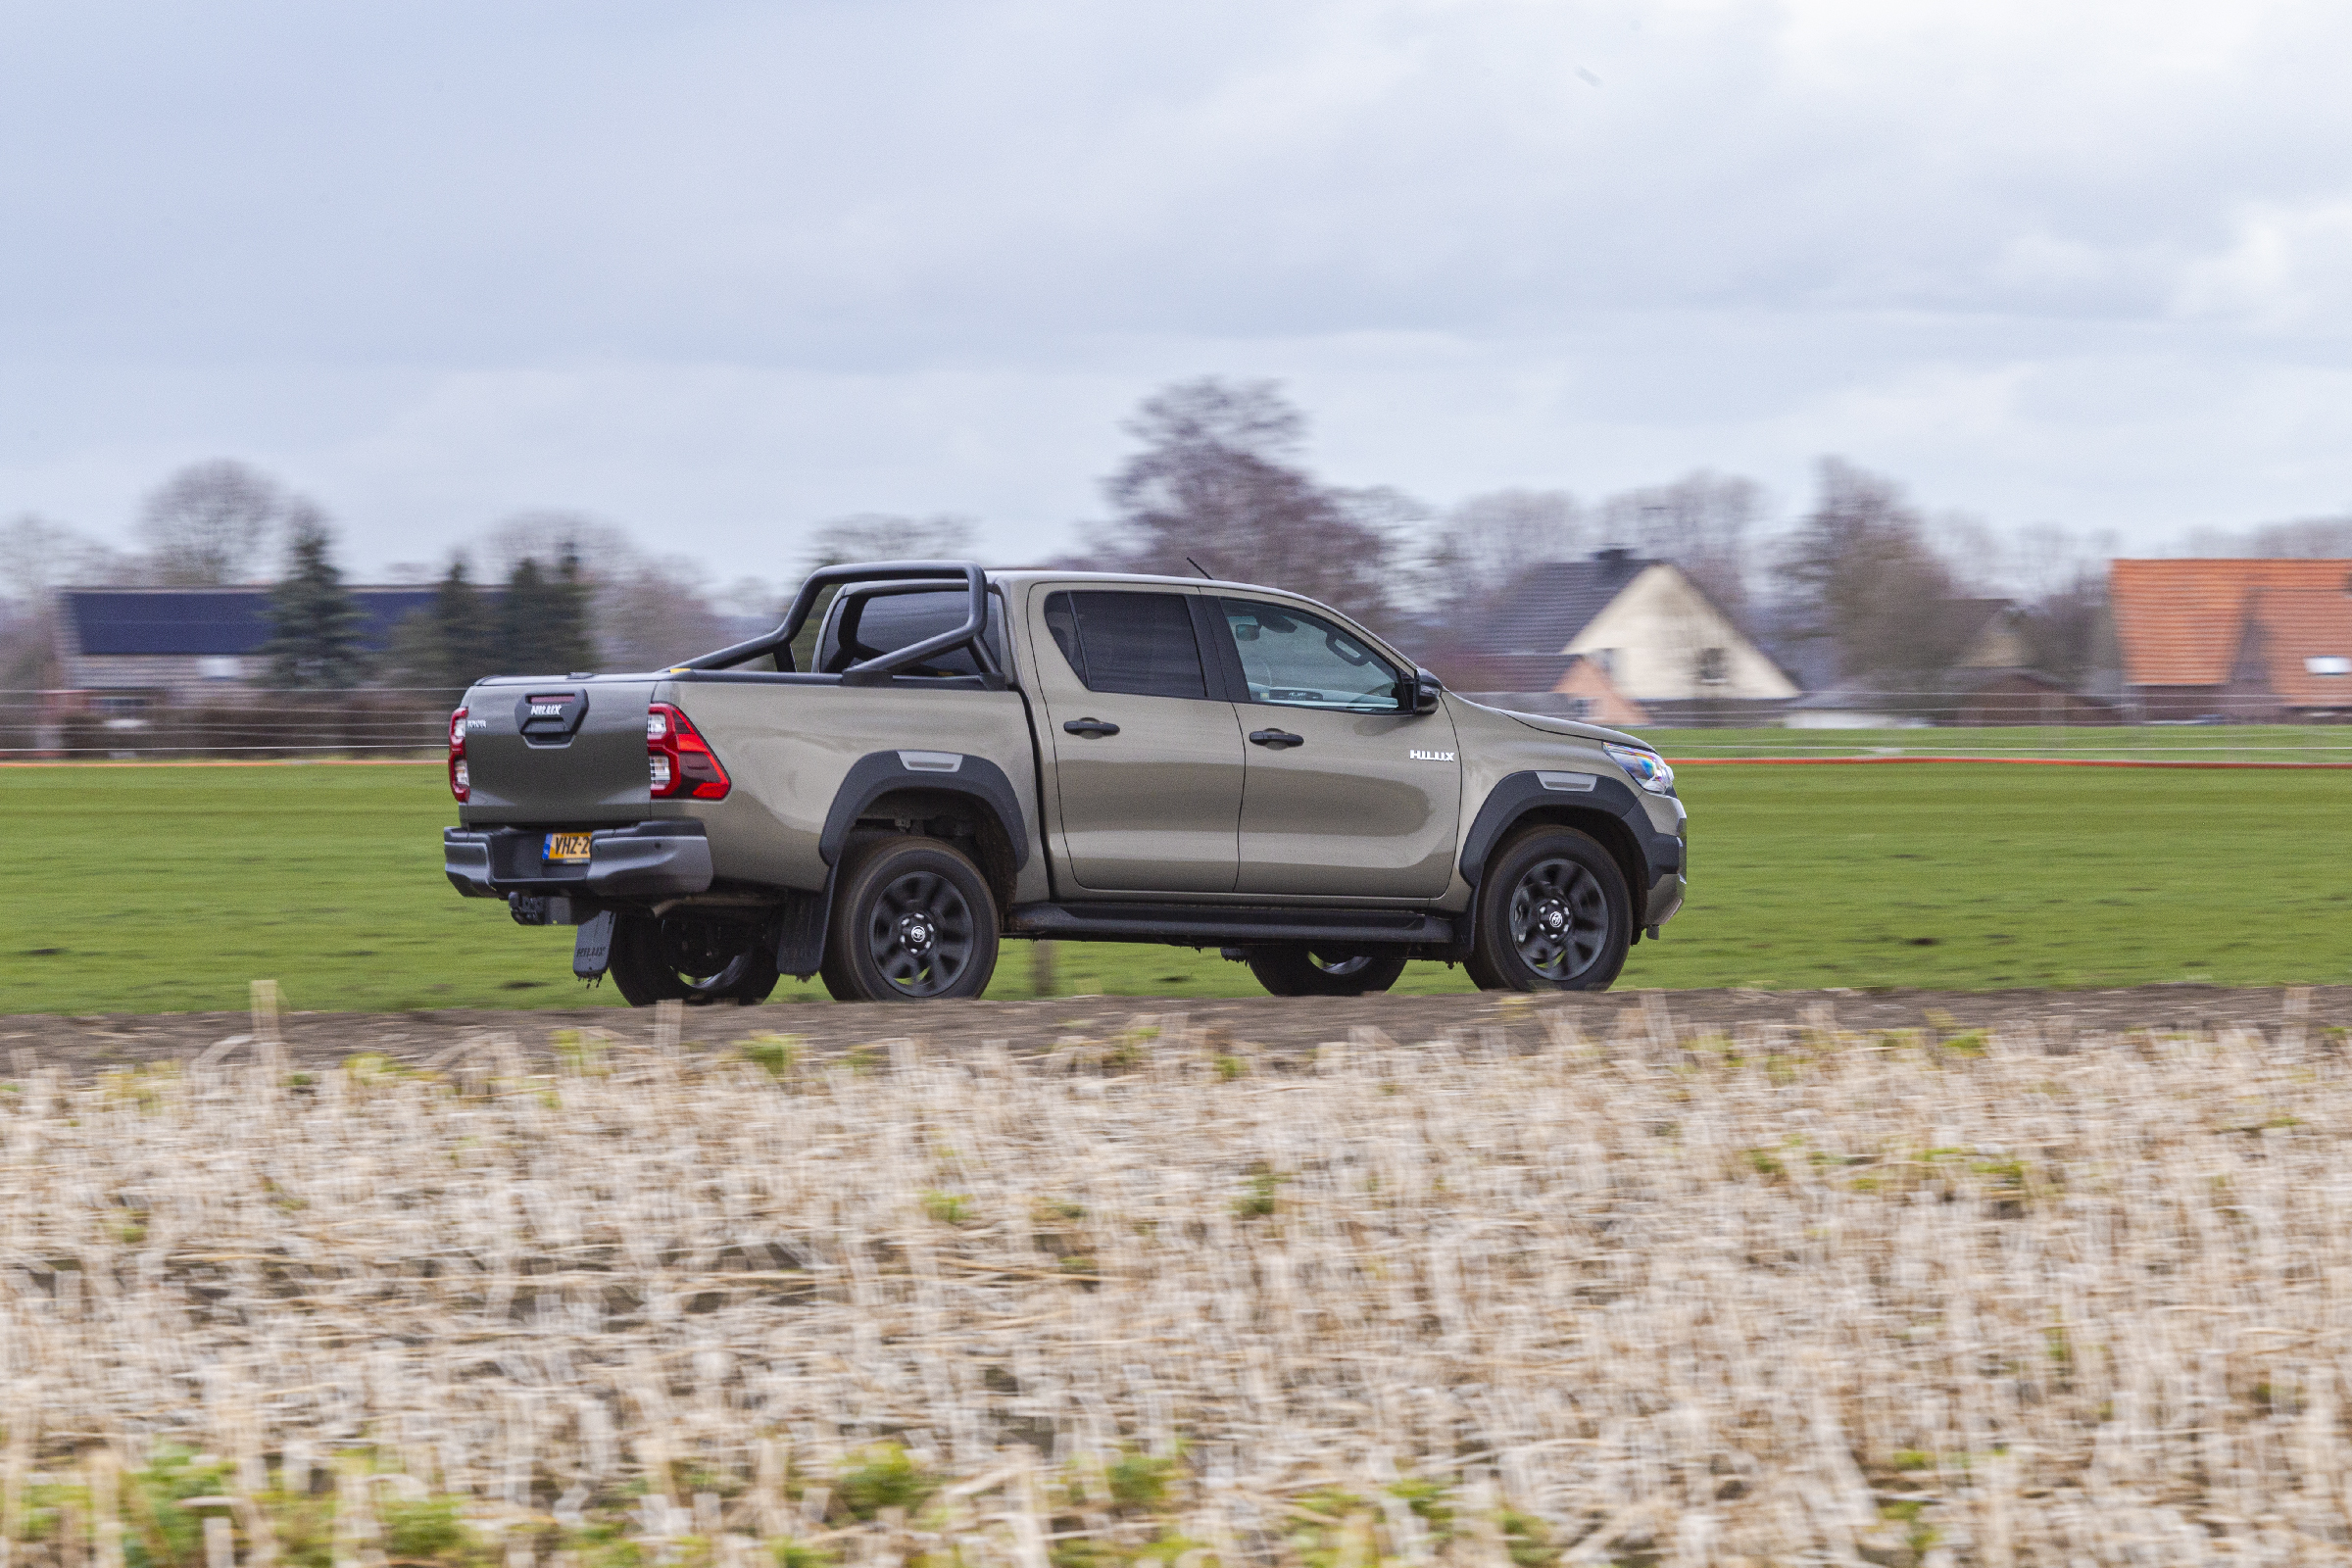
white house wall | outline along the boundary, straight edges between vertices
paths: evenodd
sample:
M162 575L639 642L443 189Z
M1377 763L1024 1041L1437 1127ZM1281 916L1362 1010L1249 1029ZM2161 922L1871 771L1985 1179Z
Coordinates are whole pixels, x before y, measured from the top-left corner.
M1560 652L1582 655L1604 665L1618 689L1639 701L1676 701L1695 699L1787 700L1798 696L1798 689L1673 565L1659 563L1642 571ZM1697 678L1698 651L1711 647L1725 650L1724 681L1701 683Z

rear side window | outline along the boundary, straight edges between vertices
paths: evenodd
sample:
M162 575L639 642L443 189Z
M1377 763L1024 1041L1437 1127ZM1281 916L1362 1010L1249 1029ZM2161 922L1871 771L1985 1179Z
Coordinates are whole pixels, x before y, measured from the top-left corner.
M968 610L968 591L958 589L892 594L847 594L825 629L815 669L836 674L859 662L963 626ZM981 673L968 648L956 648L898 673L912 675L975 676ZM987 640L1002 668L1002 602L990 595Z
M1207 697L1207 687L1187 597L1179 594L1062 591L1048 596L1043 618L1057 647L1088 689L1095 692L1201 699Z

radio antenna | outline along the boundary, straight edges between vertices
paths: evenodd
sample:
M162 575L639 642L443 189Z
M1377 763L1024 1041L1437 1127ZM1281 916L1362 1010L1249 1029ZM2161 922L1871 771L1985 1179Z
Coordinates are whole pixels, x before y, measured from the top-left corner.
M1185 559L1204 579L1214 580L1212 574L1200 566L1199 563L1188 555Z

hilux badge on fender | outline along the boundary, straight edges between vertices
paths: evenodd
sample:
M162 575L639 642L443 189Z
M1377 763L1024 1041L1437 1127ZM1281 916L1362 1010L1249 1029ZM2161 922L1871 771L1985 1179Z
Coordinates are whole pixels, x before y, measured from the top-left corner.
M1417 760L1451 761L1457 760L1457 753L1450 751L1439 751L1409 750L1407 759Z

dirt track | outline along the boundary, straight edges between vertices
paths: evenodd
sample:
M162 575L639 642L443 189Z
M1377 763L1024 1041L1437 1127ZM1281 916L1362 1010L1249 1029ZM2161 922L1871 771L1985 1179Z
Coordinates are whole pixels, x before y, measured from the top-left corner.
M1525 998L1486 996L1157 1001L1150 998L1076 997L1038 1002L963 1002L913 1006L810 1004L688 1010L681 1021L685 1047L720 1048L753 1035L795 1035L818 1054L911 1035L950 1049L1001 1041L1017 1054L1040 1054L1075 1038L1100 1041L1162 1016L1276 1055L1299 1054L1366 1025L1406 1044L1451 1036L1471 1044L1532 1049L1547 1039L1546 1020L1567 1020L1589 1035L1606 1036L1631 1023L1653 1029L1652 1008L1681 1029L1761 1024L1809 1025L1828 1017L1846 1029L1960 1029L2029 1021L2072 1035L2235 1024L2274 1029L2299 1010L2312 1028L2352 1026L2352 986L2283 990L2169 985L2107 991L2012 991L1987 993L1689 991ZM288 1013L279 1025L289 1055L298 1066L328 1065L364 1049L420 1061L490 1032L505 1032L527 1054L545 1056L556 1030L601 1030L618 1044L655 1042L659 1023L653 1011L598 1008L527 1010L456 1009L400 1013ZM245 1013L0 1016L0 1071L14 1076L37 1067L61 1067L78 1075L107 1066L192 1056L254 1028Z

